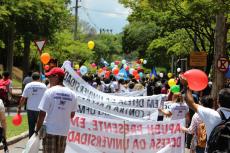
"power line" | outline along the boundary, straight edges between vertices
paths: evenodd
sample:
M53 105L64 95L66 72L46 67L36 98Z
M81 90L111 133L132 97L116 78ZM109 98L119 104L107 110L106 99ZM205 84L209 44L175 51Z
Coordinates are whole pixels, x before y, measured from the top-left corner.
M113 12L109 11L101 10L94 9L85 7L86 6L81 6L82 8L92 11L100 13L106 14L110 13L108 14L121 15L126 15L126 16L129 14L125 13Z
M88 19L93 26L98 30L99 30L99 27L94 23L89 14L85 8L83 8L84 12L85 12Z

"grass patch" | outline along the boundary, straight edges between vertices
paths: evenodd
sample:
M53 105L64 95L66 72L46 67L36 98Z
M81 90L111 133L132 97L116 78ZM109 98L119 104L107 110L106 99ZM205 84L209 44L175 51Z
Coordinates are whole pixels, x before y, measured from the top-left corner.
M27 115L22 115L22 122L20 126L17 126L13 125L12 120L13 116L6 116L7 128L7 132L6 136L7 134L7 139L21 134L22 133L28 130L28 126Z
M22 81L15 79L12 80L13 87L16 87L21 88L22 86Z

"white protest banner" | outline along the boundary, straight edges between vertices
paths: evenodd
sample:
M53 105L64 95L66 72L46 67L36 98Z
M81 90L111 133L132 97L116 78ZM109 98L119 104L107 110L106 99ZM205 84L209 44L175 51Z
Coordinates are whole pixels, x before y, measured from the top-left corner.
M146 96L147 89L142 89L144 90L139 90L130 92L116 93L109 93L110 95L123 96L129 96L127 97L131 96L135 96L133 97L140 96Z
M125 117L129 117L129 119L149 118L150 114L155 114L153 120L157 119L158 112L157 110L166 97L165 95L142 96L136 97L114 96L99 91L91 86L86 82L79 76L77 74L66 61L63 65L63 67L65 70L65 74L64 85L75 91L78 97L78 101L79 107L78 112L83 114L87 114L96 115L102 117L111 118L115 117L117 118L128 119Z
M74 152L79 153L140 153L184 153L184 133L181 133L180 129L184 124L184 120L176 120L165 122L153 122L149 121L141 122L133 122L115 119L108 119L85 115L77 114L71 121L70 130L68 134L67 140L67 144L65 153L70 153Z

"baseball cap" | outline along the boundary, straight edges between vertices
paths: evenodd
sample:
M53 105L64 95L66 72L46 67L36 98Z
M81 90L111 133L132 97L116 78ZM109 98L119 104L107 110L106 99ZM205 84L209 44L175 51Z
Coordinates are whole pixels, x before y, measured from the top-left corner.
M60 77L64 77L65 73L63 69L58 67L55 67L53 68L48 72L44 74L48 77L52 75L58 75Z

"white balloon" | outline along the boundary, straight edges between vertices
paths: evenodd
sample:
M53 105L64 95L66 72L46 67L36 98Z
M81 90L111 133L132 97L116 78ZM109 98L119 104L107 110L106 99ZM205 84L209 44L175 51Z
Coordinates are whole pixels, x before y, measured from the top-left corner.
M177 68L177 72L180 72L181 70L181 68Z
M163 77L163 73L161 73L158 75L162 78Z
M147 60L145 60L144 59L143 64L146 64L147 62Z
M134 69L132 68L130 68L129 71L130 74L133 74Z
M81 66L80 68L80 72L83 76L84 75L86 74L88 70L86 66Z
M122 62L122 64L126 64L126 60L123 59Z

